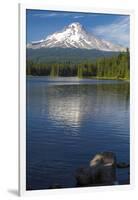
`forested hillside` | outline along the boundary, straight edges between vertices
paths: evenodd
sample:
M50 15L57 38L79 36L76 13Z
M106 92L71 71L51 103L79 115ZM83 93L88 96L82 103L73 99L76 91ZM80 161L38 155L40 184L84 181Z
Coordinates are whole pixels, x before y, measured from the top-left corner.
M27 65L26 67L27 71L27 75L42 76L66 76L64 77L71 76L77 76L81 78L85 78L87 77L91 78L120 79L129 79L130 73L129 55L129 51L127 48L127 52L122 52L118 54L114 54L107 57L106 55L102 55L101 57L96 57L92 59L89 58L91 57L82 58L84 59L79 59L80 55L79 54L77 58L71 59L67 59L67 56L63 56L63 59L55 59L54 55L53 57L53 61L50 59L47 60L43 59L37 59L30 56L27 57Z
M96 58L106 57L110 57L114 55L118 55L120 53L118 52L106 51L102 51L94 49L88 49L70 48L49 48L31 49L27 48L26 52L27 58L27 60L32 60L36 62L54 63L63 63L71 61L71 62L76 63L77 63L88 60L91 61L98 59Z

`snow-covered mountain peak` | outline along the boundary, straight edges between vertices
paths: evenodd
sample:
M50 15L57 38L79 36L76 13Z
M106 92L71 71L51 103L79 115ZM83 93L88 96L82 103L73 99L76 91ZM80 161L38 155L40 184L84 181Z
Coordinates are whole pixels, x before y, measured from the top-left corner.
M74 22L70 24L62 30L58 32L56 32L46 37L46 39L35 42L31 42L33 43L27 45L28 48L34 48L32 49L41 48L50 48L54 47L67 48L72 48L91 49L95 49L105 51L123 51L127 50L123 47L119 45L115 45L110 42L100 39L96 37L89 33L87 33L83 26L78 22Z
M84 27L78 22L75 22L70 24L66 27L69 28L76 30L80 30Z

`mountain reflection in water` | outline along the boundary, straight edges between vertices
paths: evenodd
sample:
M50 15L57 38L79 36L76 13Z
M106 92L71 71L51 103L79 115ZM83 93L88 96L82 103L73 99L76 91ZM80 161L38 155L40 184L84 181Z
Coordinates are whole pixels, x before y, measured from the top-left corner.
M78 167L87 165L92 156L99 151L114 151L117 155L118 159L129 162L129 83L121 81L113 81L81 80L74 78L61 78L52 80L45 77L31 77L27 79L27 185L33 189L42 189L47 188L52 184L58 183L66 187L73 187L75 183L74 172ZM120 180L126 176L126 174L122 175L119 171L118 174Z

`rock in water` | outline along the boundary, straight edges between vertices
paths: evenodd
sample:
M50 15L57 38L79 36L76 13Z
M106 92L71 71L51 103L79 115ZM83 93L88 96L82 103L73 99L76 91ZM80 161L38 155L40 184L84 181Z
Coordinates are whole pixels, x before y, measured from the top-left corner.
M97 154L90 162L90 167L92 168L94 181L97 183L100 183L106 185L106 184L109 185L115 184L114 183L116 180L116 157L114 153L110 152L102 152L104 153Z
M116 157L114 153L110 152L101 152L103 153L96 154L92 160L91 159L90 164L88 168L83 168L79 170L78 171L76 176L77 184L78 186L82 186L99 185L113 185L116 181Z
M77 171L76 178L77 182L77 186L90 186L92 181L91 180L91 171L90 167L86 168L79 168Z
M119 163L117 163L117 168L129 168L130 167L129 163L121 162Z

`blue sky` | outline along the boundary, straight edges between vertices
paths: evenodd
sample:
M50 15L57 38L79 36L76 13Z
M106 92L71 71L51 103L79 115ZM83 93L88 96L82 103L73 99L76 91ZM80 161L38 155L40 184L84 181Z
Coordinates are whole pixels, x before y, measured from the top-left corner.
M88 32L89 32L100 38L113 42L113 43L122 45L126 47L129 47L129 39L130 31L129 29L130 19L128 15L124 15L104 14L91 13L67 12L47 11L45 10L27 10L26 16L27 28L27 43L33 41L42 40L40 39L45 39L48 35L61 30L66 26L73 22L78 22L82 24Z

